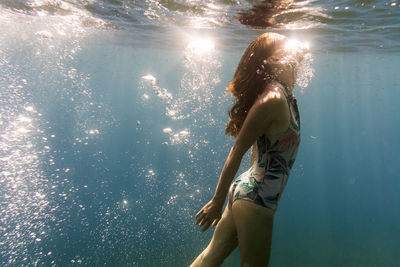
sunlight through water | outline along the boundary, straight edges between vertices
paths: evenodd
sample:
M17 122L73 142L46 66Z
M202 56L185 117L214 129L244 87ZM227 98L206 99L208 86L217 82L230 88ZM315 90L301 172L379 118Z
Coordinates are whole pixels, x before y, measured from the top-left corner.
M139 1L117 0L0 0L0 222L0 266L187 266L209 242L213 231L203 233L195 224L195 214L213 195L219 176L234 140L224 134L232 99L226 88L244 51L251 41L264 32L275 32L288 36L287 57L282 57L282 63L295 64L298 68L295 93L302 120L302 141L289 186L276 219L278 226L274 231L272 266L328 262L333 258L359 266L396 266L398 207L396 151L398 144L395 100L398 96L396 75L399 47L399 1L350 1L178 0L147 0ZM237 250L222 266L241 265ZM241 169L248 169L250 153L243 157ZM345 200L345 207L336 204L338 199ZM341 175L334 175L337 166L341 166ZM371 208L379 213L371 219ZM305 241L302 232L311 237ZM247 14L248 21L240 20Z

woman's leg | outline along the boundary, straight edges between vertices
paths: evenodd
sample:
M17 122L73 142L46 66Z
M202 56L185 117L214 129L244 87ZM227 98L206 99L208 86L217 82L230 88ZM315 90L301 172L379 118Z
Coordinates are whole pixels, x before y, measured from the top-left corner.
M241 264L242 267L264 267L268 266L270 255L274 211L256 204L247 200L235 200L232 206L232 215L236 228L238 236L238 241L240 250Z
M196 259L189 267L203 267L220 266L223 262L226 257L237 247L237 235L234 222L233 223L232 213L229 209L227 205L220 220L215 228L213 236L208 246Z

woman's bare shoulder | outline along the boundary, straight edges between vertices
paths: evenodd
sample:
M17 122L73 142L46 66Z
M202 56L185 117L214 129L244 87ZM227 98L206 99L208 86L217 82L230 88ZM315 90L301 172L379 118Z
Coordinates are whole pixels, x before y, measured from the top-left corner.
M268 135L272 135L286 130L289 124L289 109L285 94L283 92L284 89L280 88L279 85L269 85L269 87L259 96L254 105L254 111L257 112L258 116L265 118L269 118L269 120L264 123L260 124L263 133Z
M287 108L287 103L286 98L279 85L275 84L268 84L263 93L258 97L254 104L254 108L262 112L263 111L268 112L275 111L280 114L280 110L283 109Z

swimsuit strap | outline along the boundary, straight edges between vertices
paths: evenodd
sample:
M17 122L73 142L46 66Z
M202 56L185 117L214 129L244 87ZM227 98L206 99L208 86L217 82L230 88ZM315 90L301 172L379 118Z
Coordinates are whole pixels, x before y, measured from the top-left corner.
M275 81L280 85L281 90L284 94L288 103L290 111L291 109L291 102L294 101L295 101L295 99L292 93L290 92L289 91L288 86L286 84L279 81ZM283 91L282 89L283 86Z
M293 109L296 119L296 121L298 125L299 128L300 126L300 120L298 108L297 103L297 101L293 94L289 90L287 85L286 84L279 81L276 81L277 83L283 87L282 93L283 92L286 98L288 105L290 114L290 122L291 126L294 122L294 118L292 116L292 109Z
M291 98L292 99L294 97L292 93L290 92L288 88L289 88L285 83L278 81L275 82L277 83L283 87L285 89L283 90L282 90L287 98Z

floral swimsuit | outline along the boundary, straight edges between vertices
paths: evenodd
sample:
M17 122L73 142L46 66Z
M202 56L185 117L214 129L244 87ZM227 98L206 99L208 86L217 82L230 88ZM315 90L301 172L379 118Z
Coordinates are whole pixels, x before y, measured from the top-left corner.
M240 199L249 200L264 207L276 210L278 203L288 179L288 176L296 157L300 141L300 119L296 100L294 96L288 93L286 88L282 90L286 97L288 103L290 114L290 123L288 128L285 132L275 135L266 136L262 135L257 138L257 152L258 156L254 161L250 169L240 175L232 183L229 192L229 205L231 206L235 200Z

